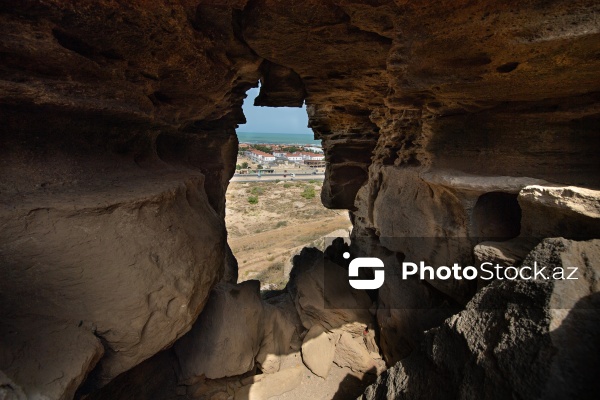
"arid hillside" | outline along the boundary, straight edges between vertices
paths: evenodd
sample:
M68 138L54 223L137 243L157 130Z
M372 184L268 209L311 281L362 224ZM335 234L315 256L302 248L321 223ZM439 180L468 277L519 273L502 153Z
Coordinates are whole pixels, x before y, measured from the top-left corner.
M228 231L228 240L239 266L239 281L250 279L259 279L263 288L279 288L286 283L291 263L291 258L306 246L318 246L322 244L321 238L335 231L337 236L348 236L351 226L347 211L326 209L321 203L319 196L323 182L317 180L305 181L294 181L288 180L256 183L231 183L228 189L226 199L226 224Z

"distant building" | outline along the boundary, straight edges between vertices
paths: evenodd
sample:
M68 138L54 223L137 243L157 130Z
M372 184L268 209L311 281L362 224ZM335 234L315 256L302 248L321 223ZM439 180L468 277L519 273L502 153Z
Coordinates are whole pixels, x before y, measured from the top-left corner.
M313 153L305 152L301 152L302 160L307 161L305 160L320 161L324 160L324 155Z
M286 153L285 156L286 157L288 161L295 162L300 162L304 160L302 154L303 153L297 152L295 153Z
M323 160L304 160L304 164L309 167L312 168L323 168L326 166L326 162Z
M252 149L245 151L245 155L251 159L253 161L257 163L269 163L273 162L277 159L274 155L257 150L253 149Z

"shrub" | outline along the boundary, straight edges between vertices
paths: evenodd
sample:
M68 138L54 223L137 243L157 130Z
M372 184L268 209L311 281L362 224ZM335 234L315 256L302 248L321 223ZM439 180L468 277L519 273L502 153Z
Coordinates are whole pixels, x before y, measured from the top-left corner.
M285 189L286 187L286 189L291 187L293 185L289 183L285 183L283 186Z
M256 186L251 189L250 192L252 195L256 196L264 194L264 189L262 187Z
M276 224L275 228L279 228L282 227L287 226L288 222L286 221L280 221Z
M315 189L312 187L306 187L302 193L301 194L302 197L308 200L314 198L316 195Z
M257 204L258 202L258 197L256 196L249 196L248 199L247 199L250 204Z

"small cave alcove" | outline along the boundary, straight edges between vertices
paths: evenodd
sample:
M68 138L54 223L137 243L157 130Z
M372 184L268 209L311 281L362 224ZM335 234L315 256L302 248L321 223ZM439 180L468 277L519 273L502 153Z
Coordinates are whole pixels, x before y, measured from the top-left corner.
M520 234L521 226L521 217L522 213L517 198L517 194L501 192L490 192L484 194L479 197L473 210L472 217L473 235L481 241L491 240L498 241L507 240L516 237Z

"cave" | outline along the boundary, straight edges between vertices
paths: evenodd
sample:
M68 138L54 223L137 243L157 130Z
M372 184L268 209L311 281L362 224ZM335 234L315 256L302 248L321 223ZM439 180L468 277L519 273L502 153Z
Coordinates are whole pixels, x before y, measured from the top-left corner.
M322 399L448 399L466 395L496 399L595 398L599 368L597 340L572 340L600 336L597 277L600 270L600 142L598 138L600 91L600 26L597 1L436 2L380 0L83 1L59 0L3 3L0 10L0 399L278 399L318 392ZM310 129L321 142L327 164L320 201L326 208L349 214L353 229L348 243L336 242L323 251L310 247L297 250L287 286L265 298L256 280L241 281L226 229L226 191L235 172L239 141L236 131L246 120L242 106L246 93L260 82L259 105L273 107L306 105ZM474 255L517 268L535 263L556 268L578 266L578 280L466 282L454 277L447 280L403 280L397 273L403 260L436 264L473 263ZM376 292L349 292L343 258L324 266L324 254L343 250L357 257L377 257L385 264L385 282ZM330 293L322 291L325 273L341 284ZM317 386L339 371L339 385ZM476 237L504 241L479 243Z
M518 196L515 194L499 192L490 192L479 196L473 210L472 216L474 229L474 235L479 241L494 240L506 240L514 238L520 234L521 218L522 213L518 201Z

